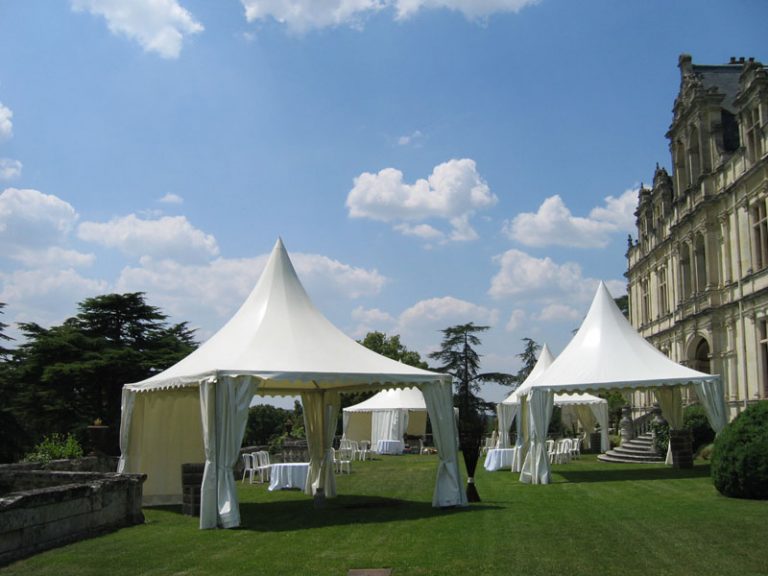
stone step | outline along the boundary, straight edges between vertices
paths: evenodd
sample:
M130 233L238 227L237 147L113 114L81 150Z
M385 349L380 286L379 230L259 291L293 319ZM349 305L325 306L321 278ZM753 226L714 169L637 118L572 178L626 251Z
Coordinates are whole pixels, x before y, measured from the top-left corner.
M598 460L608 463L616 463L647 464L654 464L663 463L664 459L659 457L651 458L652 457L644 458L629 459L621 456L615 456L610 452L598 455Z

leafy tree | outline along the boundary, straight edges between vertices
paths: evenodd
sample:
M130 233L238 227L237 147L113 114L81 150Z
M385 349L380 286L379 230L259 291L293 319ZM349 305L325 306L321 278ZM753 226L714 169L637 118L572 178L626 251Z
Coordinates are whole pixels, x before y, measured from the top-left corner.
M13 409L13 405L17 389L16 380L12 374L14 364L12 351L0 345L0 440L0 462L13 462L22 456L29 445L23 428ZM12 340L4 332L8 325L0 321L0 342ZM0 314L3 314L4 303L0 303Z
M629 316L629 304L628 295L624 295L613 299L619 309L626 318L630 317Z
M523 351L515 356L521 360L521 366L517 373L514 376L514 382L518 385L522 384L527 378L537 363L538 357L538 353L541 348L541 346L532 339L527 337L526 337L521 340L526 343Z
M366 334L364 338L358 342L367 348L384 356L411 366L428 369L428 364L422 360L418 352L409 350L401 343L399 335L387 336L384 332L373 331ZM377 392L373 391L368 391L364 392L359 392L342 394L341 403L341 409L357 404L373 396Z
M440 350L432 353L428 356L443 363L437 369L452 376L456 387L454 401L459 410L459 430L460 448L463 454L469 478L467 489L467 497L470 502L479 502L480 498L475 485L472 480L480 453L480 448L485 425L485 411L491 407L478 396L481 382L508 382L513 378L510 374L496 373L480 373L480 357L474 349L482 344L477 334L488 330L489 326L477 326L471 323L445 328L443 332L443 338Z
M74 431L82 436L86 426L98 418L111 427L110 450L116 452L120 415L122 385L126 383L140 381L166 368L190 353L194 348L193 332L184 323L168 326L165 315L157 308L146 303L143 293L108 294L80 302L78 315L65 321L62 325L46 329L34 323L20 324L26 342L18 349L15 376L21 384L16 397L16 414L21 417L33 441L37 441L50 432L66 433Z
M288 432L288 422L291 422L290 428L292 428L292 411L264 404L252 407L249 411L249 415L243 445L250 445L262 446L270 444L277 437Z

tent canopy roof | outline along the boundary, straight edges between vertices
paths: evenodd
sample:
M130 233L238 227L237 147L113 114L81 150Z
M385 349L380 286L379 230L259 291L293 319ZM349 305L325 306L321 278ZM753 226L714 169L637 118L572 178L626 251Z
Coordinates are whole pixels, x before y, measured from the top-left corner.
M532 384L533 388L542 388L558 392L606 389L637 389L681 385L720 380L718 376L706 374L681 365L671 360L637 333L618 308L603 282L601 282L586 317L577 333L565 349Z
M303 390L326 388L355 390L387 386L394 387L446 380L450 377L403 364L380 355L364 347L340 331L315 308L299 280L282 242L278 239L258 283L236 314L215 334L200 347L175 365L141 382L125 386L131 390L144 391L194 385L204 380L230 376L251 376L260 379L257 393L268 395L297 395Z
M401 389L390 389L379 392L367 400L343 409L344 412L366 412L385 411L397 409L416 410L426 411L426 405L423 395L420 390L413 388L403 388Z
M546 370L553 362L554 358L549 349L547 344L544 344L534 367L522 384L515 389L509 396L502 401L502 404L519 404L521 397L527 394L533 384Z

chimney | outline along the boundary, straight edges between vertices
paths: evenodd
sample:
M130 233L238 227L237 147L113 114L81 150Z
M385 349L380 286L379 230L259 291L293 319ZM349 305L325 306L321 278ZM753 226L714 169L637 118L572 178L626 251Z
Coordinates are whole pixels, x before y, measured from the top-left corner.
M681 76L685 76L692 72L692 55L684 53L680 54L678 64L681 72Z

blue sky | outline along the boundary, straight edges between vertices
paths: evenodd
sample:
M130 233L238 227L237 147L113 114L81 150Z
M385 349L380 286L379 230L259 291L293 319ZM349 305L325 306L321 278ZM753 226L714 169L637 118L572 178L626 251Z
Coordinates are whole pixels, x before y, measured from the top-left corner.
M586 311L600 279L616 297L625 291L627 234L633 234L637 186L651 180L656 162L670 168L666 133L679 84L678 55L687 51L698 64L725 64L731 56L753 56L765 62L768 3L761 0L585 0L133 0L0 0L0 302L6 302L4 322L58 323L75 313L77 301L106 292L142 291L174 321L188 320L204 340L226 321L252 288L277 237L282 237L301 278L318 308L349 335L358 339L371 329L399 335L406 346L425 355L439 345L442 328L469 321L490 326L481 349L485 369L515 372L525 336L561 352ZM505 392L490 386L484 397L499 401Z

